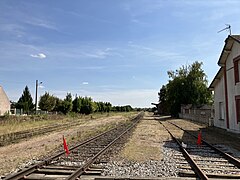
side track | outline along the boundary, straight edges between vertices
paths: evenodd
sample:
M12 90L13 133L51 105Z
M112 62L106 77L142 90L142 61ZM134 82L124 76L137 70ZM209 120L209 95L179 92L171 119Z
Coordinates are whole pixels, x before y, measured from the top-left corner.
M51 179L76 179L83 174L98 172L96 169L92 169L93 164L97 161L101 161L102 155L105 155L108 150L122 137L133 128L134 128L136 124L140 121L144 114L143 112L137 115L131 122L130 124L123 124L116 128L110 130L78 144L76 146L69 148L70 152L69 156L66 156L64 151L53 156L41 162L23 170L17 173L9 175L3 179L5 180L32 179L44 179L42 180Z

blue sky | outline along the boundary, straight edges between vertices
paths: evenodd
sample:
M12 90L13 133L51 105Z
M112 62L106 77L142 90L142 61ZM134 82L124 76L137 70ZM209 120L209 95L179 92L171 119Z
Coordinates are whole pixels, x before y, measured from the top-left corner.
M113 0L73 0L69 1L57 0L0 0L0 84L5 90L10 100L17 101L26 85L30 88L31 94L35 98L35 83L37 79L43 83L39 90L40 95L46 91L61 98L65 97L67 92L81 96L90 96L96 101L108 101L115 105L122 105L129 104L135 107L151 107L150 103L158 101L158 92L162 85L168 82L167 70L176 70L182 65L186 65L198 60L204 63L203 67L210 83L218 70L217 62L224 44L225 38L230 34L226 31L216 33L225 27L225 24L232 24L232 34L240 34L240 9L240 1L236 0Z

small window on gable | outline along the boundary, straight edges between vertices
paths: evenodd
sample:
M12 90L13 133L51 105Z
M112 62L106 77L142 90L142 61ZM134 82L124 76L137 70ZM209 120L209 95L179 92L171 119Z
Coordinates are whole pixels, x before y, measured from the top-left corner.
M235 84L239 82L240 80L240 56L237 57L233 59L234 66L234 70Z

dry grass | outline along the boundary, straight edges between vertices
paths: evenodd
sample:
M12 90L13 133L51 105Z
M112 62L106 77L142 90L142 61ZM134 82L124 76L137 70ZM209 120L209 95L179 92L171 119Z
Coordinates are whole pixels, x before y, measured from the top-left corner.
M97 119L107 117L118 115L120 115L126 117L133 116L137 113L133 112L129 113L116 113L113 112L109 113L97 113L89 115L76 115L76 114L71 116L69 115L67 116L61 115L55 116L57 115L45 115L29 116L23 117L25 116L19 116L9 117L0 121L0 135L5 134L22 131L29 130L31 130L35 128L40 128L48 126L57 125L62 125L60 124L75 122L84 123L93 119Z
M163 141L169 140L169 136L164 130L160 123L154 119L151 115L147 114L144 118L137 126L130 140L123 149L120 154L121 157L130 160L137 161L142 162L140 161L154 160L158 160L162 159L162 147Z
M4 147L0 147L0 175L8 173L16 169L20 165L30 159L38 159L49 155L57 149L62 147L62 134L66 137L68 144L85 139L95 134L115 126L120 123L127 121L134 114L130 113L128 118L127 113L117 113L118 115L105 117L99 118L93 118L88 121L86 121L81 125L70 128L67 130L59 132L53 132L49 134L35 137L28 140L20 142L16 144L9 145Z

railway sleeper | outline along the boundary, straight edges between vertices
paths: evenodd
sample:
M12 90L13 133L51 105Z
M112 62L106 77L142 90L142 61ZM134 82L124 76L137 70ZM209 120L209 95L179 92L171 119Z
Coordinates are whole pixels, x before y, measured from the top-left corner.
M222 169L218 167L219 168L215 167L217 168L207 167L201 167L202 170L217 171L225 171L234 172L238 172L240 176L240 169L228 168L224 168ZM189 170L193 169L189 166L179 166L179 168Z
M31 174L28 176L24 177L24 179L31 180L41 180L39 179L43 180L47 180L60 179L65 179L69 176L67 175L49 175L41 174L33 173L35 174Z
M203 165L207 166L205 165L210 166L217 166L232 167L236 167L236 166L232 164L218 163L203 162L199 161L201 162L196 161L199 166ZM189 164L188 162L180 162L176 163L177 165L178 166Z
M79 167L67 166L43 166L44 169L53 169L66 170L75 170Z
M207 173L207 177L209 178L224 179L240 179L240 175L230 174L232 175L223 174L219 174ZM184 171L179 171L179 173L178 173L180 177L196 177L196 174L194 172Z
M37 171L38 174L42 174L40 173L45 174L58 174L69 175L73 173L75 171L73 170L56 169L37 169L36 173Z

